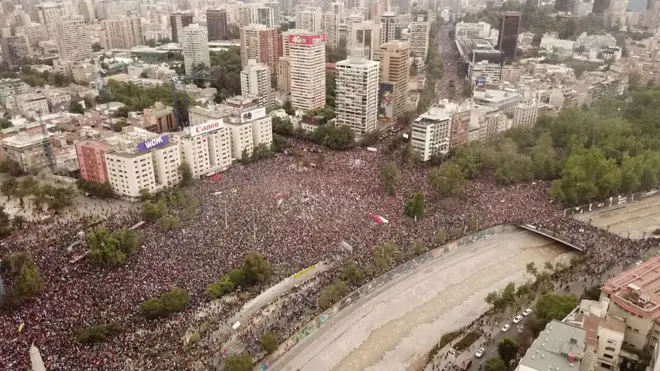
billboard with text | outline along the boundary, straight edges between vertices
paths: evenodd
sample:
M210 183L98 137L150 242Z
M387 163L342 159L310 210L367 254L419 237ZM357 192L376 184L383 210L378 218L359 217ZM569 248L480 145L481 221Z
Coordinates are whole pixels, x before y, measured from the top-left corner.
M288 38L289 43L293 45L313 45L326 42L326 34L318 34L314 35L289 35Z
M221 119L207 122L203 124L190 127L190 136L194 136L214 131L220 129L223 125L223 120Z
M266 117L266 109L267 108L264 107L246 112L241 113L241 123L243 123L259 119Z
M169 137L167 136L161 136L159 137L150 139L137 144L137 152L142 152L169 144Z

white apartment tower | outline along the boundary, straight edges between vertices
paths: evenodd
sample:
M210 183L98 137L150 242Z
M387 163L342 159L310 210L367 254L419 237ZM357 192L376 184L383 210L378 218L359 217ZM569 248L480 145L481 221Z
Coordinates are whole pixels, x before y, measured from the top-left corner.
M61 61L84 62L88 61L91 57L92 52L91 47L91 40L86 30L84 19L78 19L76 20L62 20L57 23L57 43Z
M310 111L324 108L326 87L325 78L325 52L326 38L325 34L306 33L288 34L290 66L290 73L291 103L293 108L305 111Z
M358 137L368 132L377 130L377 111L378 103L379 71L380 67L378 62L365 59L365 48L351 48L349 59L337 62L336 67L337 74L336 81L336 124L349 127L353 130Z
M47 35L49 40L53 40L57 39L57 24L65 15L65 10L62 4L51 2L46 2L36 6L39 19L39 23L45 26L47 31Z
M296 23L296 28L306 30L313 33L320 33L322 30L322 11L320 7L310 7L300 10L296 15L295 21Z
M101 45L107 50L112 49L129 49L144 44L144 38L140 18L136 17L130 17L132 18L115 19L102 21L104 38L102 40L105 45Z
M410 53L411 57L416 58L424 63L428 54L428 50L430 29L430 25L428 21L428 15L425 13L413 13L411 16L411 21L409 25L410 37L409 41L410 45Z
M180 179L178 168L180 164L179 147L175 142L170 144L144 152L119 152L109 151L104 154L109 182L114 192L120 195L133 198L138 197L141 189L147 189L153 194L179 183Z
M433 107L425 113L421 115L413 122L411 134L411 145L414 151L418 153L422 161L429 161L433 155L443 155L447 153L450 147L451 125L451 115L441 108Z
M276 20L276 13L274 8L265 4L243 4L238 8L239 24L242 26L246 26L252 24L260 24L269 27L274 27L279 24Z
M231 139L231 148L232 156L237 159L242 159L244 154L251 155L256 147L260 145L270 148L273 139L272 130L272 118L266 114L266 108L260 108L249 111L241 112L239 117L233 116L228 117L226 124L230 131Z
M380 42L385 43L396 40L401 36L397 34L397 29L400 33L401 30L395 13L389 11L382 14L380 18L381 22L381 33Z
M327 44L333 49L337 47L339 43L339 29L340 19L338 14L331 12L325 12L322 16L322 23L321 27L323 32L327 35Z
M344 22L346 25L346 30L348 35L350 35L352 31L352 25L366 21L365 20L365 16L361 13L353 13L349 14L345 17ZM350 37L347 37L348 45L346 46L350 47Z
M379 52L380 42L381 24L373 21L366 21L352 24L350 31L348 34L347 43L350 48L365 48L365 58L371 60L376 60Z
M222 119L208 121L202 124L190 126L183 131L175 134L172 139L179 144L181 162L185 162L190 166L192 173L195 178L220 172L225 170L232 164L230 129L224 124Z
M258 63L254 59L250 59L247 66L241 71L241 92L242 96L251 95L258 97L259 101L259 108L263 107L269 109L273 107L274 101L273 91L271 87L271 77L270 68L264 64Z
M208 42L208 35L206 27L202 27L198 24L191 24L188 26L183 28L179 37L179 41L182 46L184 59L185 71L186 74L192 74L196 65L203 64L206 66L210 66L210 58Z
M528 127L532 127L536 123L538 116L538 110L539 106L535 99L531 97L524 97L517 105L514 110L513 123L513 127L523 126Z

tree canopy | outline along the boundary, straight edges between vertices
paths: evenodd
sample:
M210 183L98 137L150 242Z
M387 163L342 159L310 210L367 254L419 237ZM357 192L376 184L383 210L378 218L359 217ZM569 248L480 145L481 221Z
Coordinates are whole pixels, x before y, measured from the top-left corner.
M552 198L569 206L655 187L660 183L660 127L657 123L660 116L660 89L648 89L633 93L628 104L622 100L610 100L587 110L576 108L567 108L555 117L541 117L533 127L519 127L508 130L499 137L484 143L474 143L456 150L450 159L436 169L431 169L430 184L444 194L452 194L446 190L462 188L453 183L463 184L458 169L468 181L483 172L491 173L499 184L506 185L535 180L553 181L550 191Z
M577 305L577 298L573 295L560 295L551 293L543 295L537 302L535 309L535 314L541 328L544 328L551 320L561 320L567 316Z

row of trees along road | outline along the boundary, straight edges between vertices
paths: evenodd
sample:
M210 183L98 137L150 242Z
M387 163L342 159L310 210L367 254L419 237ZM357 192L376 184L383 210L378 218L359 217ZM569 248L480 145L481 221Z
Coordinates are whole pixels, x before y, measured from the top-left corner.
M605 198L613 195L622 194L655 187L660 183L660 102L660 89L650 89L633 93L628 104L623 99L611 100L590 109L571 108L563 111L556 117L540 117L535 126L514 128L485 143L475 143L456 150L443 166L430 169L430 184L440 193L447 196L456 195L462 191L466 182L484 172L492 173L499 184L506 185L537 180L552 181L550 194L553 199L570 206Z

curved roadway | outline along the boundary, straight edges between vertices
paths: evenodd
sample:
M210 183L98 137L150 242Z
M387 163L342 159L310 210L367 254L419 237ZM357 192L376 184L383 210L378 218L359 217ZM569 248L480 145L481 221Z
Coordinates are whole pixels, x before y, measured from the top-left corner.
M488 306L483 300L488 292L502 289L509 282L523 282L527 279L525 271L526 264L533 261L538 265L567 253L566 248L530 232L515 229L506 231L469 245L461 247L429 261L393 279L382 287L368 294L332 317L318 330L299 342L294 348L270 365L269 370L313 371L336 370L405 370L425 365L426 354L437 342L443 333L457 329L468 324L487 310Z

